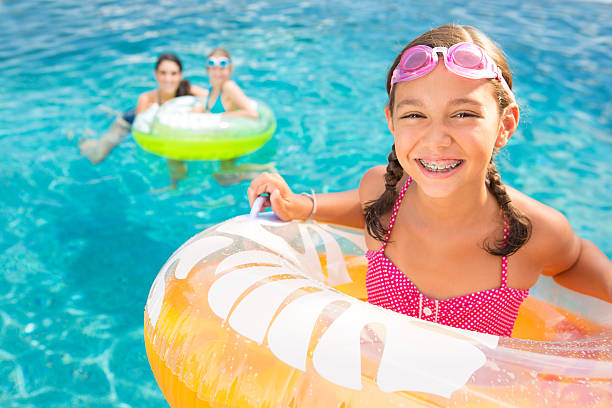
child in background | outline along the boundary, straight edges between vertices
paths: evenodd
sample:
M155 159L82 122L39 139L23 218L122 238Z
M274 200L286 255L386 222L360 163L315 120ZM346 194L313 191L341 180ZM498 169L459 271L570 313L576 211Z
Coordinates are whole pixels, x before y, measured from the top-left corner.
M254 180L247 191L251 204L260 195L269 193L267 204L281 220L314 219L365 228L368 264L366 279L369 302L414 317L451 326L503 336L510 336L521 304L541 274L552 276L558 284L612 303L612 263L594 244L578 236L561 213L503 184L495 168L494 157L517 129L520 112L512 91L512 76L503 54L486 35L472 27L450 24L433 29L410 42L396 58L387 76L388 104L385 108L387 123L395 141L386 166L377 166L365 172L358 190L320 195L294 194L280 175L264 173Z
M206 67L209 75L211 87L208 91L208 96L205 102L194 106L193 112L206 112L220 114L227 116L238 116L257 119L258 113L255 105L245 94L235 81L230 79L233 69L233 65L229 52L222 48L216 48L207 56ZM235 165L237 158L220 161L220 172L212 175L220 185L230 185L246 180L251 180L264 170L273 171L273 164L262 165L258 164L249 164Z

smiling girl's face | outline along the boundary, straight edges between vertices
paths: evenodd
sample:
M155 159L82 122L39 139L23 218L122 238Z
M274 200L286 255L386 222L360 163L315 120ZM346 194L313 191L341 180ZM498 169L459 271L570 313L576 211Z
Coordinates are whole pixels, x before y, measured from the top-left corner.
M515 129L504 117L505 113L500 116L497 102L494 96L494 88L490 80L482 79L477 80L460 77L448 71L444 64L439 63L433 71L417 79L396 84L394 106L387 106L385 111L389 128L395 139L396 155L403 168L427 196L441 198L455 194L483 188L488 165L495 147L502 147Z
M223 66L216 65L211 67L207 65L207 69L209 76L211 85L215 85L220 86L226 81L230 79L233 68L233 65L230 63L229 65ZM217 59L215 58L221 58L229 60L229 56L228 58L224 53L217 52L212 54L207 58Z

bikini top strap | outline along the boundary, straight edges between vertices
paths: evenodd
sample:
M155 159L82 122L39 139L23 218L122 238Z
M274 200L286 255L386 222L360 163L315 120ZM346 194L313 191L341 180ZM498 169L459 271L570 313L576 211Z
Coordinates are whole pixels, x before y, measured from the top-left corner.
M508 259L507 255L502 257L501 280L501 287L507 287L508 263ZM503 231L504 236L503 237L505 242L507 243L507 239L509 235L509 221L506 215L504 215L504 233Z
M208 94L206 98L205 110L208 111L210 111L211 107L209 107L211 94L212 94L212 89L213 89L212 87L208 89Z
M393 227L398 210L404 195L408 187L412 181L412 179L409 175L395 203L388 227L388 231L386 235L380 251L384 252L390 236L392 228Z
M160 89L157 89L157 101L159 106L163 105L162 104L162 100L161 93Z

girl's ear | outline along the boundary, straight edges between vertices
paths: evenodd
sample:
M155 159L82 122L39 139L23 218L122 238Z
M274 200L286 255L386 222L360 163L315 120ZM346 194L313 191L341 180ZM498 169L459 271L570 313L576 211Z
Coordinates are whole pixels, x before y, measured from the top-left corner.
M388 126L389 129L392 134L394 134L394 128L392 115L391 110L388 104L386 105L385 106L385 115Z
M516 130L518 126L520 116L518 106L514 103L506 107L500 122L499 130L497 138L495 143L495 147L500 148L506 145L506 144L510 138Z

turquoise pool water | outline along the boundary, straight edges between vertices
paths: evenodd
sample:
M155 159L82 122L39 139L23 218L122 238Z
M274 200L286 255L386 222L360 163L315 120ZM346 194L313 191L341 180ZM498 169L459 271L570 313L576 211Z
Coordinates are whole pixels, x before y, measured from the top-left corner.
M235 77L248 94L265 100L277 114L278 129L271 142L242 161L273 162L295 190L337 191L356 187L363 171L384 161L392 142L383 119L385 71L406 42L427 29L449 21L479 26L504 48L515 73L515 88L523 113L520 129L498 160L504 181L566 213L576 230L612 256L612 171L609 163L612 156L612 60L605 53L612 45L612 6L609 2L499 1L492 7L461 1L398 2L380 1L287 2L269 1L150 2L74 1L0 1L0 75L0 232L0 407L166 407L148 365L142 337L143 308L150 287L161 265L182 242L204 228L248 211L246 184L221 188L211 177L219 163L190 162L189 176L174 193L151 194L150 190L168 185L165 161L140 149L130 137L98 167L79 156L72 132L78 137L87 128L100 135L113 120L104 107L122 110L133 106L137 94L154 86L153 67L157 54L174 51L183 59L186 77L196 84L207 85L204 56L219 44L234 53Z

